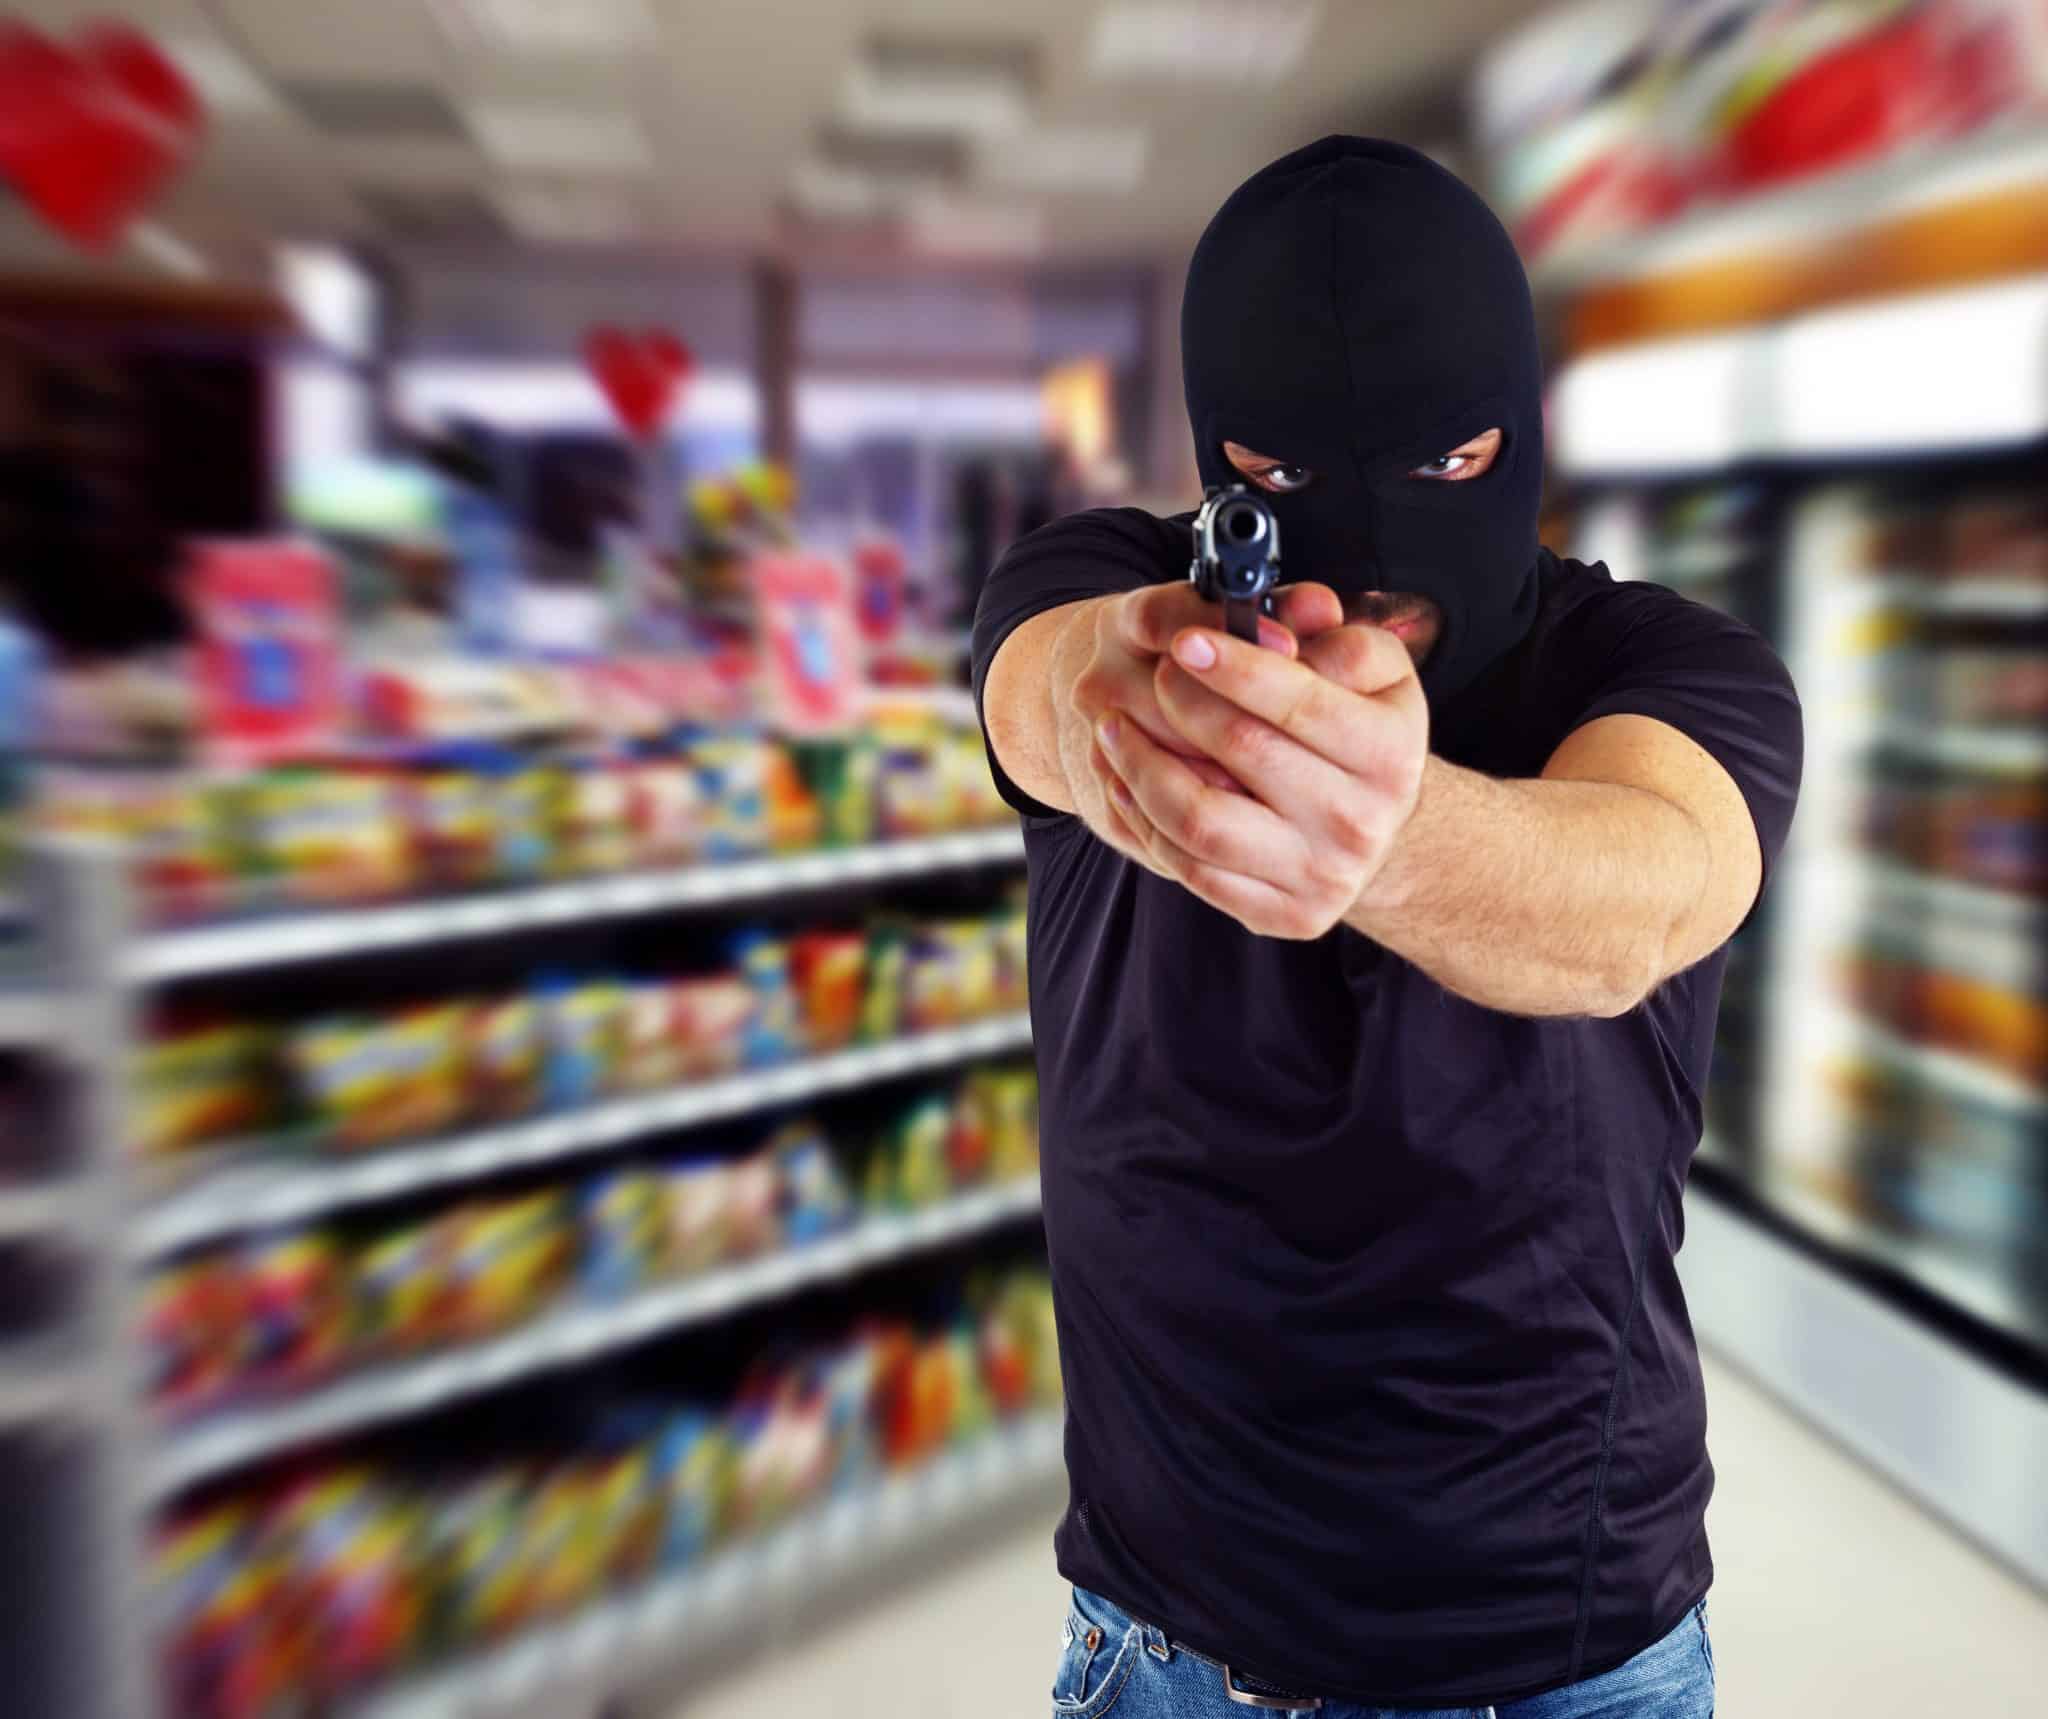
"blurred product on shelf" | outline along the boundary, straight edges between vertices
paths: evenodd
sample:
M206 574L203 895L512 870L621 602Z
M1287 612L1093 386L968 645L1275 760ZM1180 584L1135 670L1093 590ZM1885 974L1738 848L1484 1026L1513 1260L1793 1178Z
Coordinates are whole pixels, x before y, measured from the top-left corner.
M1476 125L1502 211L1532 262L1584 251L1700 207L1827 172L1886 160L1913 146L1968 136L2010 117L2037 124L2048 111L2048 21L2038 0L1628 0L1594 0L1541 14L1492 51L1482 63L1476 90Z
M475 747L430 750L419 763L339 763L230 775L103 768L48 769L39 783L44 827L111 836L129 845L146 912L160 924L200 921L260 910L308 909L644 870L929 835L1001 824L1010 815L995 793L978 730L915 708L884 707L854 736L782 742L749 728L681 731L668 750L563 756Z
M577 1611L607 1590L685 1566L886 1471L907 1469L1060 1397L1048 1280L1028 1267L968 1281L951 1322L935 1329L872 1319L839 1345L760 1359L724 1406L633 1398L553 1407L542 1430L485 1434L466 1449L424 1453L403 1465L346 1459L176 1512L157 1534L153 1578L163 1620L170 1710L186 1719L243 1719L320 1707L388 1677Z
M142 1153L160 1156L286 1124L297 1139L345 1153L433 1135L459 1125L590 1105L605 1098L950 1027L1020 1010L1025 1004L1023 909L1015 892L1007 906L985 918L924 921L880 916L865 929L820 929L791 937L765 929L740 931L731 938L732 967L710 974L591 976L543 972L524 995L419 1002L380 1013L353 1013L287 1023L183 1019L173 1008L136 1058L137 1144Z
M179 1419L240 1400L301 1392L342 1370L501 1336L552 1308L617 1301L681 1277L837 1234L860 1215L921 1210L966 1190L1028 1180L1037 1170L1036 1080L1030 1069L984 1068L907 1103L867 1136L836 1142L814 1121L792 1120L748 1155L640 1159L568 1185L464 1202L402 1223L292 1230L206 1250L161 1267L145 1281L143 1311L149 1395L165 1413Z

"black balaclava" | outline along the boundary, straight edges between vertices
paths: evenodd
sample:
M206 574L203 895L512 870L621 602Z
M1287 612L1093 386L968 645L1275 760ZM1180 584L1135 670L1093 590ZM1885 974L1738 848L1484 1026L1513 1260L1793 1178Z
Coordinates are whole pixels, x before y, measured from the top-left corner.
M1537 606L1537 518L1543 465L1540 360L1528 282L1507 233L1475 192L1420 153L1392 142L1334 135L1273 162L1232 193L1199 240L1187 277L1180 328L1185 392L1204 484L1245 482L1222 454L1226 439L1316 474L1304 491L1267 497L1279 522L1283 580L1324 582L1343 595L1371 589L1420 593L1442 607L1444 628L1420 675L1432 703L1456 694L1524 637ZM1466 482L1422 481L1406 474L1495 426L1505 440L1492 470Z

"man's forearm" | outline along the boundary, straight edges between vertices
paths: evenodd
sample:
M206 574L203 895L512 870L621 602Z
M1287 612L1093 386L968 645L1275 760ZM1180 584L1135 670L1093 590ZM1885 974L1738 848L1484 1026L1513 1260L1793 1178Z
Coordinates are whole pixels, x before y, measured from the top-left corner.
M1075 658L1086 646L1082 612L1101 599L1091 599L1056 607L1019 624L1003 643L989 669L983 691L983 713L995 753L1007 775L1027 794L1060 811L1074 811L1077 805L1066 754L1073 749L1066 732L1073 724L1062 719L1059 689L1070 689L1081 664Z
M1430 757L1416 806L1387 860L1346 918L1346 924L1408 959L1453 992L1487 1006L1526 1015L1620 1014L1632 1006L1666 974L1666 952L1675 928L1706 885L1709 853L1705 835L1684 809L1644 789L1587 781L1496 779Z

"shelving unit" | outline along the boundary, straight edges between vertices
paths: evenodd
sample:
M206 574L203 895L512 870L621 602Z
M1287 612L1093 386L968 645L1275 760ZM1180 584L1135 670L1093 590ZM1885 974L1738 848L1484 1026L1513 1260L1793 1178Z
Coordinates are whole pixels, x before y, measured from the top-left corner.
M180 1421L162 1419L141 1400L135 1301L139 1272L190 1247L542 1166L578 1161L658 1135L1019 1052L1031 1044L1028 1016L1009 1015L345 1158L287 1139L248 1142L145 1171L125 1150L130 1017L149 988L298 969L300 989L320 983L317 963L398 949L754 904L822 891L1022 864L1022 836L1010 827L857 848L427 901L129 934L130 906L119 856L72 843L41 855L36 923L55 929L0 999L0 1049L71 1060L78 1080L76 1174L0 1183L0 1247L61 1237L92 1255L83 1307L68 1327L0 1351L0 1435L29 1425L74 1426L91 1439L93 1517L71 1535L96 1601L93 1668L72 1671L66 1689L92 1688L75 1719L148 1719L160 1710L143 1552L148 1521L174 1498L264 1462L622 1353L639 1344L1029 1222L1039 1209L1037 1181L969 1189L924 1210L869 1212L838 1233L607 1300L564 1298L529 1322L487 1341L380 1364ZM1009 1425L911 1471L868 1482L769 1535L494 1648L365 1696L363 1712L590 1712L676 1663L735 1606L814 1589L890 1546L908 1546L1046 1480L1058 1462L1058 1424Z

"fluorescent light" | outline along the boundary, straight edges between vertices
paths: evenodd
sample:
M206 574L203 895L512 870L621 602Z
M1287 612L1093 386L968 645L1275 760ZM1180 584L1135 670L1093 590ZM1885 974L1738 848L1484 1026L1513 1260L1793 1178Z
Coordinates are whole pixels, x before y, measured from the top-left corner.
M1235 85L1276 83L1297 67L1319 20L1319 0L1119 0L1096 13L1087 60L1091 74L1100 78L1156 77L1182 82L1210 82Z
M492 200L509 225L524 236L547 242L595 244L622 241L645 229L645 217L636 200L608 186L525 186L506 187L492 194Z
M172 37L165 40L162 47L200 95L209 111L226 116L278 115L285 110L275 91L247 62L222 43L203 37Z
M619 55L655 41L658 33L646 0L429 0L430 8L446 33L460 43L476 43L521 55L576 54Z
M327 246L300 244L279 246L274 256L280 289L306 333L332 352L351 358L366 358L373 353L375 340L376 289L370 277L346 252Z
M1035 128L984 142L978 156L981 177L993 184L1036 191L1078 190L1123 193L1134 191L1142 177L1148 153L1148 136L1142 128L1110 126L1052 126Z
M986 204L927 194L911 200L907 211L909 240L915 248L930 255L963 258L1024 257L1038 254L1044 246L1043 211L1028 206Z
M558 362L429 359L404 361L394 369L393 388L398 410L412 421L432 423L454 415L509 429L615 428L615 415L586 369L580 363ZM690 430L752 430L758 422L758 395L752 378L742 370L713 367L693 375L682 416L682 426Z
M187 279L209 278L213 271L201 252L156 220L137 221L130 227L127 237L133 248L169 272Z
M1577 477L1714 470L1762 449L1768 437L1763 382L1769 360L1769 337L1747 329L1630 345L1587 355L1567 364L1555 382L1551 404L1554 455L1560 470Z
M644 131L633 116L588 108L532 104L485 104L465 109L468 122L484 152L498 165L519 170L608 171L646 171L653 166L652 152Z
M1029 114L1028 94L1014 75L997 67L929 67L916 70L880 66L861 58L850 67L841 86L838 114L849 127L887 132L991 135L1023 125Z
M791 181L791 199L804 214L827 219L865 219L882 212L891 199L891 193L874 175L811 159L800 162Z

